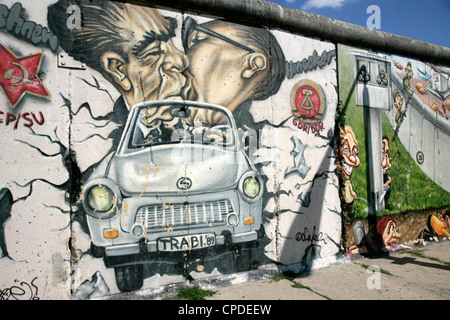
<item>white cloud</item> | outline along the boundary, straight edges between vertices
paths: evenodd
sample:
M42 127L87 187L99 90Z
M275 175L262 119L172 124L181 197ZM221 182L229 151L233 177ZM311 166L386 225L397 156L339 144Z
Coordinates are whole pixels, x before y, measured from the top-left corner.
M302 10L320 9L321 8L328 7L335 8L343 6L349 0L309 0L302 6Z

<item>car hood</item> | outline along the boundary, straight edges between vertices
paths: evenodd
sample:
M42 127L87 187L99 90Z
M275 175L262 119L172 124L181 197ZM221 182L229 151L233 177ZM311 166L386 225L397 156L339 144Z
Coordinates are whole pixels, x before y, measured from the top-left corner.
M180 195L186 192L186 189L181 189L179 180L188 177L190 186L186 193L202 193L229 189L235 187L243 173L249 170L250 166L243 152L233 149L225 149L201 145L187 144L174 145L156 146L123 155L115 155L111 160L106 171L106 176L116 182L124 196L148 194L176 194Z

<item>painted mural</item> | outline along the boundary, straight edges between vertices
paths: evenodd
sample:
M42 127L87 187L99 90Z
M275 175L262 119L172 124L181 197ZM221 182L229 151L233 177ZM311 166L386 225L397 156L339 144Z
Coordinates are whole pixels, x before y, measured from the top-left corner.
M448 68L399 56L373 53L366 50L338 45L340 78L339 77L340 102L337 120L339 128L337 157L341 183L341 199L345 229L343 244L350 254L361 254L402 249L446 239L449 233L450 178L443 155L449 154L450 130L449 113L450 89L448 80L450 73Z
M0 266L7 276L0 277L0 299L94 299L115 293L160 287L201 278L231 275L273 264L291 272L309 272L314 266L336 261L338 255L394 250L449 237L450 176L445 160L449 152L449 69L401 57L384 55L267 28L230 22L222 19L103 0L47 0L39 2L4 0L0 5Z
M162 286L177 282L250 270L271 263L294 266L298 270L309 270L315 261L334 257L340 251L341 221L335 155L334 122L337 103L336 49L333 44L274 30L172 11L108 1L86 1L48 0L37 5L29 2L3 1L0 5L0 61L1 189L0 198L1 232L1 267L10 271L10 276L1 278L2 299L90 299L115 293Z

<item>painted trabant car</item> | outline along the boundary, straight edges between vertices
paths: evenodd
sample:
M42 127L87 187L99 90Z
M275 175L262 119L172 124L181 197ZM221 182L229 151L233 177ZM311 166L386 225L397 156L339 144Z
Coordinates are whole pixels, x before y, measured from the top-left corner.
M140 104L132 107L117 150L106 157L96 169L83 188L82 201L91 237L91 250L96 257L104 256L106 266L115 268L117 285L121 291L137 290L143 283L143 261L137 257L152 253L170 253L197 250L253 242L264 236L262 224L262 203L263 185L260 175L248 158L241 143L233 117L229 110L217 105L187 101L155 101Z

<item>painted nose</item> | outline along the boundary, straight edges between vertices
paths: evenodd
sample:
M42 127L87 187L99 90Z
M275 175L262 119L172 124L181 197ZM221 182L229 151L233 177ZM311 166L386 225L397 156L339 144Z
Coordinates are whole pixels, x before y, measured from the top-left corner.
M181 73L182 72L187 68L188 64L188 60L184 53L179 50L174 46L172 42L171 42L167 44L167 45L163 67L166 72L177 72Z
M358 164L358 158L355 156L357 155L351 154L350 155L348 158L352 165L353 164L355 166L359 165Z

